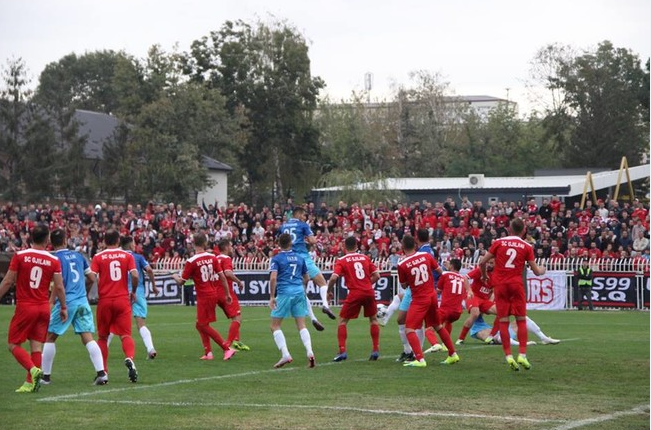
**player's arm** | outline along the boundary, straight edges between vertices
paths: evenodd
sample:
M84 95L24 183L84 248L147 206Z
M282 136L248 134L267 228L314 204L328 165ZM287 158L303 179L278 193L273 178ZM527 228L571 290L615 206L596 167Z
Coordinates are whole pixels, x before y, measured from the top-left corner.
M90 291L95 281L95 275L92 271L88 270L85 273L85 283L86 293L88 294Z
M277 271L271 271L270 274L270 295L269 306L272 310L276 308L276 297L277 275Z
M473 296L472 288L471 288L469 280L466 276L463 277L464 281L464 287L466 291L467 295L468 298L472 298Z
M232 270L224 270L224 275L225 275L227 279L229 279L233 282L234 282L241 287L245 286L244 285L244 282L237 277Z
M134 268L129 271L131 279L131 282L132 290L130 293L132 302L135 302L137 289L138 287L139 277L137 269Z
M225 292L226 301L229 305L232 301L232 297L230 293L230 289L228 287L228 282L226 277L223 271L221 271L217 273Z
M159 294L159 290L156 285L155 280L155 274L153 270L150 265L145 266L145 271L151 283L153 293L157 295Z
M16 271L9 269L11 270L8 270L0 284L0 298L2 298L6 293L14 284L16 280L17 275Z
M62 321L65 322L68 316L67 311L65 291L62 275L61 273L53 273L53 285L54 283L53 294L58 298L60 305L60 316Z
M535 261L536 260L529 260L528 263L531 269L535 275L540 276L544 275L546 272L546 268L543 266L538 266Z
M333 289L339 277L340 276L335 273L333 273L329 279L327 284L328 290L329 290Z
M371 284L375 284L379 279L380 278L380 274L378 270L377 270L373 272L370 277Z

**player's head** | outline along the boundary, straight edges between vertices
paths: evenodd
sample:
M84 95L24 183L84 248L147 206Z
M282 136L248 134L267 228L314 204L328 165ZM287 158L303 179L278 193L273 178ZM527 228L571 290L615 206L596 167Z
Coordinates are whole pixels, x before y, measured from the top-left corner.
M303 220L305 215L305 210L304 208L299 206L300 207L295 207L293 210L293 216L298 219Z
M523 220L520 218L515 218L511 221L510 226L510 228L513 235L520 237L522 237L525 227Z
M104 236L104 241L107 246L116 246L119 244L120 240L120 235L118 231L114 229L110 229L108 230L107 230Z
M64 230L59 228L57 228L50 233L50 241L54 248L60 248L64 246L66 242L66 235Z
M291 249L292 245L292 238L290 234L284 233L279 236L279 245L281 249L286 250Z
M196 248L197 247L205 248L207 244L207 238L205 234L201 232L200 232L193 234L193 242Z
M344 242L346 250L352 252L356 250L357 250L357 240L355 236L350 236L346 238Z
M457 258L453 258L449 260L449 269L455 272L459 272L461 268L461 260Z
M415 241L413 236L409 235L404 235L402 240L402 244L405 251L406 252L414 251L415 249Z
M49 227L45 224L40 224L40 223L34 227L31 232L32 239L33 243L39 245L43 245L47 244L47 242L49 235Z
M417 232L417 241L421 244L425 244L429 242L429 231L426 229L418 229Z
M127 236L122 236L120 240L120 247L125 250L131 250L134 242L132 237L129 235L125 235Z
M229 239L223 239L218 242L218 247L221 253L224 254L230 254L231 242Z

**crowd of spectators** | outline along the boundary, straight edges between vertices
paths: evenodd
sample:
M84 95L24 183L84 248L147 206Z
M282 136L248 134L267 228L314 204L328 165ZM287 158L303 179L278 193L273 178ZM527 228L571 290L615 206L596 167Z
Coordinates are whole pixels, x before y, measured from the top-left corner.
M430 230L432 245L441 260L455 257L474 262L485 253L493 239L506 235L510 218L521 217L526 221L528 238L534 246L537 257L552 260L566 258L649 258L649 210L640 201L619 203L615 200L599 200L594 206L589 199L583 209L577 201L569 208L556 196L550 196L538 206L534 198L524 202L495 202L485 207L481 201L470 202L466 197L459 201L449 198L444 202L385 203L367 204L340 202L335 205L309 203L305 205L310 223L318 243L312 251L316 257L336 257L344 254L343 241L349 235L357 235L361 251L376 260L386 261L389 268L395 266L402 252L400 242L404 234L413 234L418 227ZM104 232L110 228L116 228L124 235L132 235L139 251L151 262L176 260L180 261L192 255L192 233L205 231L214 250L220 239L227 238L233 241L235 258L245 262L265 262L274 251L276 233L283 222L292 216L294 202L290 201L257 210L243 203L223 206L208 204L185 208L179 204L90 204L86 205L73 203L15 205L9 202L0 206L0 251L13 252L30 246L29 231L36 222L45 222L52 228L65 228L69 236L68 246L91 257L101 249Z

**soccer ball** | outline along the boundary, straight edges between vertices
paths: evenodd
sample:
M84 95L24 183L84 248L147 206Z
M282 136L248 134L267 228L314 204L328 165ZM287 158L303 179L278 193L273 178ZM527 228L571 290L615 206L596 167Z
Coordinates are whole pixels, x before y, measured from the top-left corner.
M377 307L377 318L383 318L386 316L387 310L387 306L383 304L378 304Z

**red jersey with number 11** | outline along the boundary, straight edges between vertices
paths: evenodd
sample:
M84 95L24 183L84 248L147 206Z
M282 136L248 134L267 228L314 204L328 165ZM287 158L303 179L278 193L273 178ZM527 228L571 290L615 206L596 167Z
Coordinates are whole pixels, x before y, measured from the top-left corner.
M522 239L516 236L508 236L503 238L495 239L491 245L489 252L495 256L495 262L494 269L491 276L491 283L494 288L504 284L519 284L523 286L523 273L526 262L534 260L534 255L532 246Z
M338 259L335 264L334 273L344 277L347 289L352 293L365 293L373 295L373 287L370 279L372 274L379 271L367 255L356 253L349 253Z
M440 276L437 283L438 288L441 293L441 299L440 308L456 312L462 312L462 301L467 296L465 286L465 277L457 272L445 271Z
M90 267L90 271L98 275L98 296L100 300L104 298L129 298L129 282L130 272L136 269L135 260L131 253L118 248L109 248L99 252L93 257Z

